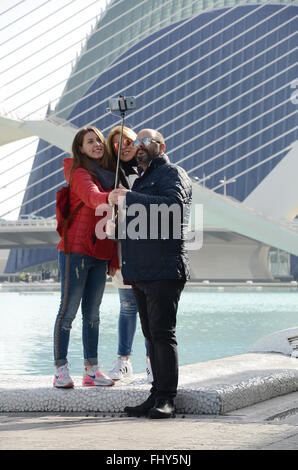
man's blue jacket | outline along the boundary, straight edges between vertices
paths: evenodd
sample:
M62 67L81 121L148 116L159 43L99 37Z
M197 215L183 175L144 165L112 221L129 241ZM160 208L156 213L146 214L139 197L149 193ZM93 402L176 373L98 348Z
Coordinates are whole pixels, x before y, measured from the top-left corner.
M176 165L170 163L168 157L164 154L154 158L142 176L135 181L131 191L126 194L126 221L124 226L126 230L125 236L120 236L122 253L122 273L124 280L129 282L149 280L174 279L189 280L189 262L185 242L191 202L191 181L184 169Z

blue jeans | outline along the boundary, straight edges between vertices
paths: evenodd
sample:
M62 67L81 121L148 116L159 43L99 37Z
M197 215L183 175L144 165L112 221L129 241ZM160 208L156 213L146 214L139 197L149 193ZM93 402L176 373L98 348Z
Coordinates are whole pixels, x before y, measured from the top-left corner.
M82 318L83 322L82 329L82 334L84 357L84 365L97 365L98 361L99 314L99 309L102 299L106 282L107 260L100 260L90 256L74 253L66 256L64 252L60 251L58 257L61 276L61 300L59 309L55 324L54 335L54 353L55 365L59 367L67 363L67 357L70 334L72 323L77 313L80 304L81 302Z
M138 310L136 302L132 288L120 288L118 289L120 301L120 313L118 323L118 333L119 337L118 342L118 356L127 356L131 355L133 341L136 329L137 321ZM147 340L145 340L146 355L149 356Z

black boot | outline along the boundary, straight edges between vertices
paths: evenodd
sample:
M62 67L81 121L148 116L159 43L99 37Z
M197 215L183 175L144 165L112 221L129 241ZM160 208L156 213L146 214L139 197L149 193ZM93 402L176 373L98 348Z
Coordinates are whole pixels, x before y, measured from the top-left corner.
M155 399L154 395L150 395L145 402L144 402L139 405L133 407L131 406L127 406L124 408L124 412L128 414L128 416L138 417L145 416L146 416L149 410L153 407L155 403Z
M157 398L154 407L151 408L148 413L148 417L154 419L156 419L175 418L175 408L174 404L172 400L167 399Z

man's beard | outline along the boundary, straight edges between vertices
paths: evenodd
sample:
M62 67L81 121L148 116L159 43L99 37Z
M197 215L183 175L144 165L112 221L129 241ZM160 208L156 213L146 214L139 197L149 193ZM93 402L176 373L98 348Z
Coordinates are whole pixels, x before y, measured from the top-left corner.
M155 155L150 154L148 151L149 150L142 150L146 153L140 157L137 152L136 157L136 159L138 163L139 164L143 163L147 165L152 161Z

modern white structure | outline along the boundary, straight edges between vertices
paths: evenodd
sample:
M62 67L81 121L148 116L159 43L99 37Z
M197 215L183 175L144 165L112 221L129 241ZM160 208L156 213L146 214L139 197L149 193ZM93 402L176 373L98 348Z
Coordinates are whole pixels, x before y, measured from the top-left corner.
M52 217L55 210L55 193L64 182L62 163L63 156L69 153L72 139L77 129L87 124L97 125L105 134L120 120L106 112L109 98L122 94L136 96L138 108L129 114L129 123L136 131L145 127L158 128L165 136L170 159L185 168L193 180L193 204L203 204L204 218L204 241L202 249L191 252L192 279L229 280L271 280L273 276L269 269L268 254L271 247L298 257L298 232L294 220L298 212L298 188L296 180L298 161L297 104L291 98L297 73L298 6L293 1L267 2L167 0L157 1L114 0L100 19L78 58L55 110L49 110L45 119L40 121L13 119L6 115L0 116L0 145L35 134L40 140L20 213ZM56 251L37 249L30 249L12 250L6 268L7 272L54 259ZM19 246L29 246L26 240L19 233ZM5 228L1 227L0 236L5 247Z

